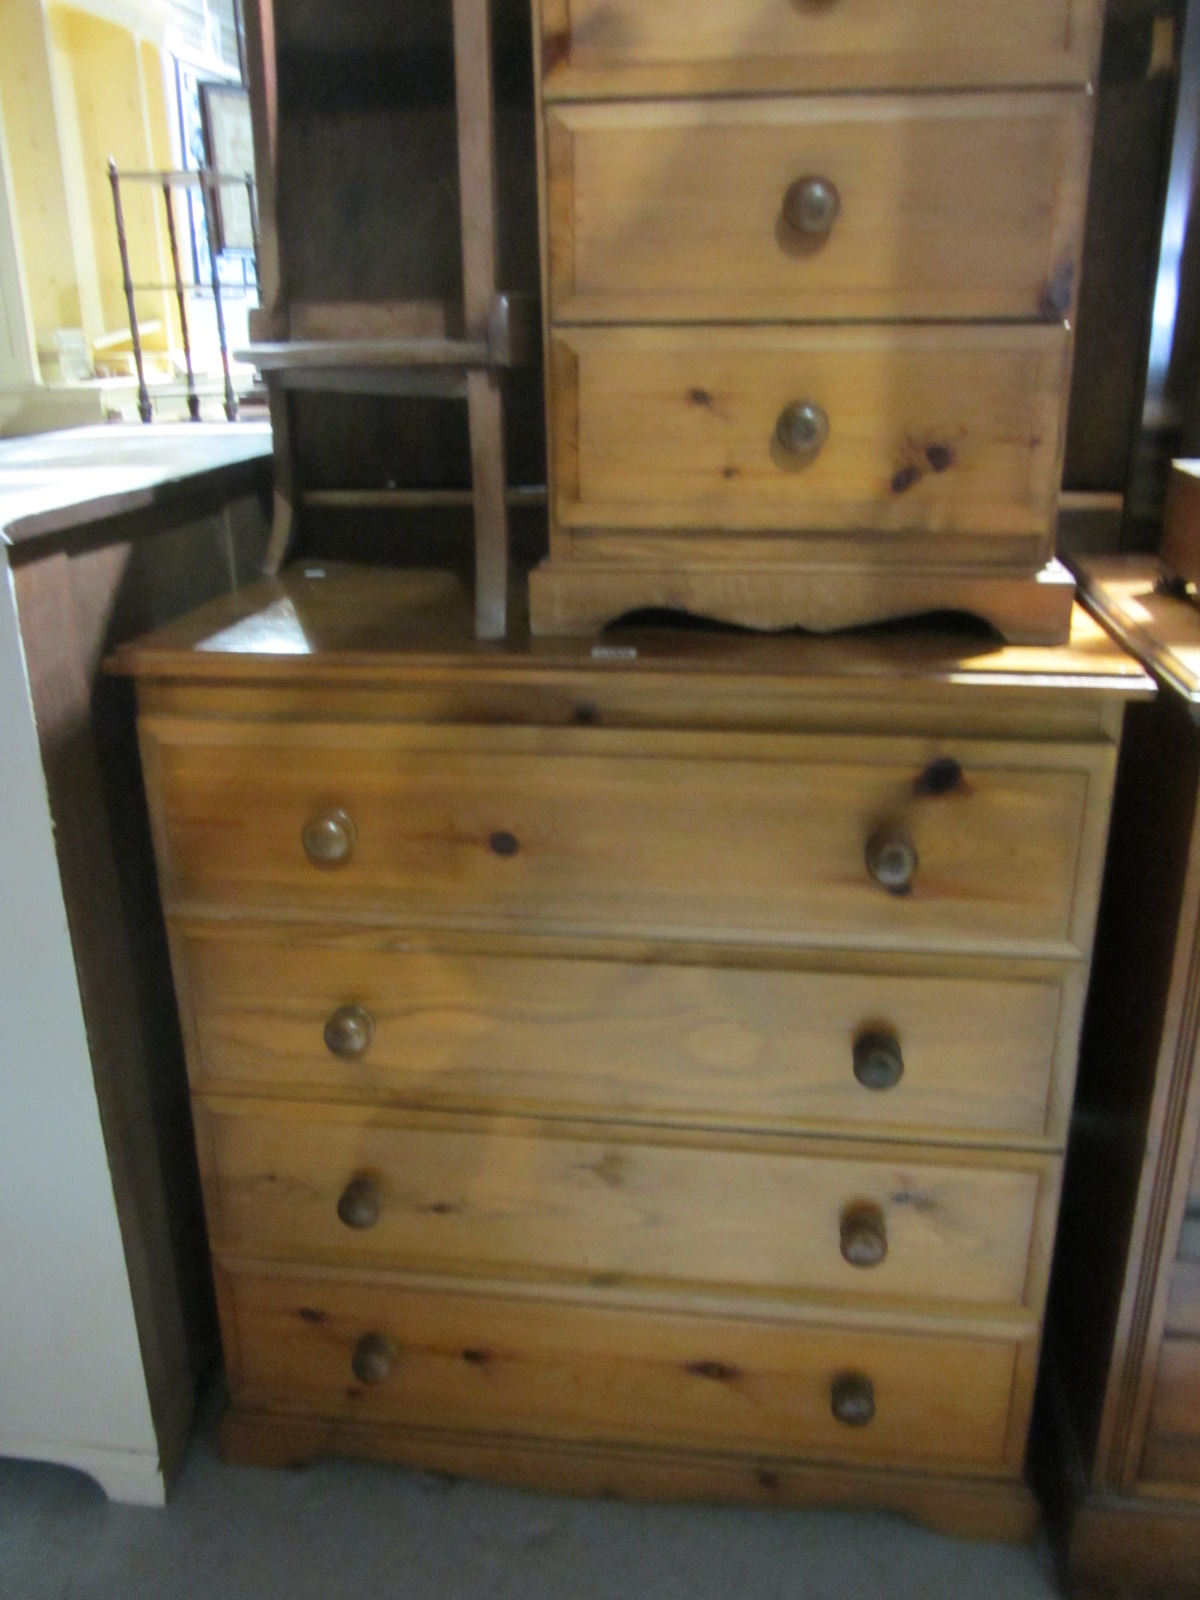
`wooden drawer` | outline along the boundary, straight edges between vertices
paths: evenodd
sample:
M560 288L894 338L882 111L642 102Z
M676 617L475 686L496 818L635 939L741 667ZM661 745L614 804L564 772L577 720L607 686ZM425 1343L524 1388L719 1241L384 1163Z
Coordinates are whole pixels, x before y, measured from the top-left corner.
M1106 782L1112 751L1100 746L1076 747L854 738L546 730L418 729L399 726L176 722L150 717L142 722L144 760L154 798L160 879L169 907L239 908L534 931L544 935L617 933L963 949L973 944L1063 954L1065 941L1090 939L1090 906L1072 919L1081 836L1104 825L1088 804L1089 777ZM888 893L866 869L866 846L880 831L910 837L920 860L908 894ZM351 854L337 869L312 865L301 842L306 825L341 809L350 818Z
M817 88L958 87L998 83L1084 83L1092 73L1098 53L1101 11L1097 0L957 0L950 6L935 0L779 0L665 0L539 0L544 93L549 97Z
M922 973L779 970L504 954L415 946L407 936L268 930L249 937L236 929L192 925L177 932L179 980L194 1083L200 1089L314 1093L431 1106L769 1126L849 1123L869 1130L958 1131L1039 1137L1058 1132L1064 1106L1051 1108L1050 1087L1064 998L1060 979L960 978ZM868 1057L870 1036L894 1039L899 1077L893 1084Z
M791 1326L602 1308L469 1292L432 1292L278 1275L218 1275L236 1404L442 1429L552 1438L750 1450L790 1456L1003 1469L1019 1345L1008 1342ZM875 1413L865 1425L851 1426L833 1416L833 1385L850 1374L868 1379ZM393 1347L376 1348L375 1382L361 1382L353 1366L361 1341L374 1335Z
M551 335L554 405L555 514L562 527L720 531L951 533L980 560L991 559L987 536L1025 536L1029 554L1048 553L1058 483L1068 336L1062 326L948 327L649 327L557 330ZM829 431L817 455L805 463L779 445L790 407L819 407ZM651 538L631 558L661 561Z
M1167 1337L1162 1342L1154 1388L1141 1476L1152 1481L1177 1482L1200 1486L1200 1338Z
M1085 201L1092 102L1077 92L1051 94L635 102L557 106L546 113L551 315L564 322L648 322L849 318L1064 318L1071 308ZM805 235L788 226L784 199L801 181L816 177L834 186L841 208L828 234Z
M355 1108L206 1101L196 1107L214 1248L238 1257L303 1260L468 1275L538 1275L589 1283L676 1284L787 1295L836 1294L875 1303L898 1299L1020 1307L1040 1294L1041 1261L1029 1262L1041 1203L1054 1204L1059 1164L1052 1158L937 1153L914 1148L726 1136L719 1147L691 1135L509 1119L417 1117ZM856 1247L875 1264L850 1264Z

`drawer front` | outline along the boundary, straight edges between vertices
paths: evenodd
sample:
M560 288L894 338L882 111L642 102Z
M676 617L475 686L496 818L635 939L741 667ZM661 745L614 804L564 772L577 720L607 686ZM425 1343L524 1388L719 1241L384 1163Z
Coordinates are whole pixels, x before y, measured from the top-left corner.
M1154 1388L1145 1450L1141 1467L1141 1476L1152 1481L1176 1482L1200 1486L1200 1338L1167 1337L1162 1342Z
M239 1273L221 1281L233 1395L238 1404L429 1428L552 1438L756 1451L883 1463L950 1464L1002 1470L1018 1346L1005 1342L736 1322L455 1292L431 1292ZM856 1377L875 1414L857 1426L833 1416L835 1384Z
M961 743L952 751L910 740L723 737L716 741L663 733L644 736L508 730L492 735L365 727L159 723L143 722L146 763L155 793L161 882L169 905L267 909L563 934L621 933L906 946L1038 948L1070 940L1080 836L1088 814L1089 769L1108 771L1109 751ZM868 843L880 839L908 839L917 855L907 894L885 890L867 868ZM303 845L340 813L349 852L338 866L313 865Z
M196 1109L203 1136L210 1144L208 1192L214 1247L239 1257L303 1260L472 1275L539 1274L593 1283L673 1283L787 1294L832 1293L878 1302L899 1298L1016 1307L1025 1303L1034 1224L1045 1176L1058 1173L1051 1159L990 1157L993 1167L884 1147L877 1155L818 1142L764 1151L761 1144L716 1148L683 1138L667 1142L511 1120L391 1121L385 1115L340 1107L215 1109L211 1102Z
M555 512L562 527L718 530L938 532L974 537L985 560L987 535L1048 537L1058 484L1068 336L1062 326L950 327L558 328L550 337L554 392Z
M1060 320L1069 313L1085 203L1092 102L1080 93L1030 95L619 103L556 106L546 113L551 314L564 322L774 320L841 318L1047 318Z
M965 87L997 83L1083 83L1093 72L1099 46L1099 0L956 0L952 6L933 0L763 0L633 0L540 0L544 93L548 96L707 92L809 88Z
M416 1105L770 1125L836 1123L872 1129L953 1130L1044 1136L1062 996L1057 980L966 979L918 974L789 971L465 953L450 949L412 949L384 937L280 936L252 939L191 928L178 937L195 1081L199 1088L323 1092Z

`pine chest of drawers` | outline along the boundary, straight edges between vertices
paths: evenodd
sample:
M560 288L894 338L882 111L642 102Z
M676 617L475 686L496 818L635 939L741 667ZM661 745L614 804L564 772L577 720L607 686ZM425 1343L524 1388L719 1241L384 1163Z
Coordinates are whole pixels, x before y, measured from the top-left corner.
M126 649L121 666L138 677L143 758L185 1037L232 1399L224 1444L238 1458L285 1462L336 1449L575 1490L888 1505L964 1531L1018 1536L1032 1508L1021 1477L1122 702L1149 683L1081 613L1070 646L1046 652L927 632L824 641L640 630L587 641L474 644L467 601L450 578L329 568L258 586Z
M955 0L700 0L535 0L551 483L551 556L531 577L534 632L584 632L635 608L670 606L756 627L830 628L936 609L974 610L1015 640L1065 640L1074 588L1052 554L1092 127L1091 76L1099 54L1101 0Z

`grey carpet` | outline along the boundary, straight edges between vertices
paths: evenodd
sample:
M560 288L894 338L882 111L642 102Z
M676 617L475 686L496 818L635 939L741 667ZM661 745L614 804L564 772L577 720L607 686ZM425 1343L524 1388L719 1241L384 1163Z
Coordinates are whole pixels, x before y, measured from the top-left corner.
M5 1600L386 1600L769 1600L1050 1600L1056 1591L1046 1550L982 1545L935 1536L890 1515L640 1505L562 1500L361 1463L331 1462L296 1471L274 1472L221 1464L207 1425L194 1443L170 1504L163 1512L109 1505L97 1485L67 1468L0 1460L0 1597Z

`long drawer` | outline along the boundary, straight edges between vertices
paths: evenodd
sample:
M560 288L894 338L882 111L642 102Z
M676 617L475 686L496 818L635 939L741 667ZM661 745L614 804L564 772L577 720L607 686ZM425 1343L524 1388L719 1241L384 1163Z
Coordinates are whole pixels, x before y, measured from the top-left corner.
M551 107L546 122L550 313L562 322L796 320L835 318L1063 318L1072 308L1074 271L1082 234L1092 103L1077 92L1036 94L622 102Z
M144 718L142 750L154 793L160 880L169 907L240 908L559 933L620 933L907 947L1058 948L1075 936L1076 878L1090 777L1106 774L1112 753L1101 747L1060 748L963 742L952 749L916 740L620 733L586 730L426 730L386 725L209 724Z
M311 1261L470 1275L538 1275L598 1284L680 1285L790 1295L835 1294L872 1302L966 1303L1020 1308L1040 1299L1043 1262L1033 1248L1037 1230L1057 1196L1058 1160L990 1154L986 1165L956 1152L811 1141L763 1142L762 1136L708 1143L696 1136L483 1118L404 1117L361 1108L206 1101L195 1107L214 1248L240 1258Z
M247 935L220 925L190 924L178 930L179 984L197 1089L318 1093L423 1106L722 1123L750 1127L843 1123L867 1131L955 1132L1042 1137L1059 1129L1050 1089L1064 1001L1062 980L739 967L487 953L420 944L403 935L268 928Z
M558 97L650 93L729 92L803 88L885 88L899 85L957 87L999 83L1084 83L1093 71L1099 47L1101 8L1097 0L958 0L874 0L738 0L539 0L544 95Z
M699 326L554 329L550 352L554 398L555 516L563 528L816 532L872 530L881 535L952 534L980 560L991 560L989 539L1025 537L1033 567L1048 555L1060 472L1062 415L1069 337L1062 325L950 326Z
M764 1452L789 1457L1016 1471L1005 1452L1019 1346L1011 1342L776 1325L599 1308L502 1296L422 1291L292 1276L237 1274L219 1274L236 1404L435 1429Z

